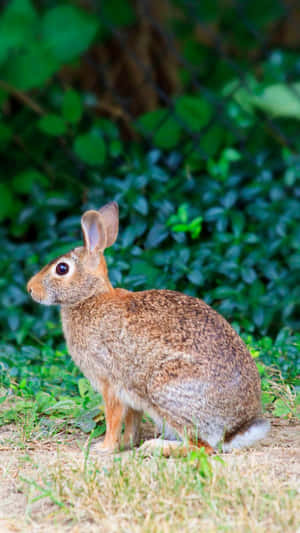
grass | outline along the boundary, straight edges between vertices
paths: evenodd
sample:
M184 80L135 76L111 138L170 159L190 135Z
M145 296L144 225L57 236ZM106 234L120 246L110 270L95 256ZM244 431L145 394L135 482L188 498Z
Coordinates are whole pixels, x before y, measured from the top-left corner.
M145 532L212 532L216 531L253 532L295 532L297 527L297 514L299 507L299 492L297 493L296 478L289 474L288 462L283 469L281 456L269 450L267 454L255 451L238 453L225 456L208 458L202 450L180 459L167 459L160 457L145 458L137 452L130 452L98 459L72 448L61 449L46 455L39 452L35 455L19 458L18 466L6 471L6 478L14 475L14 469L21 471L16 489L26 496L26 520L28 531L36 531L41 524L49 531L56 524L58 531Z
M289 389L279 388L278 377L272 381L279 397L291 402L288 416L274 418L270 437L256 448L208 458L203 450L192 452L185 458L144 457L138 449L111 456L99 456L88 452L91 437L84 434L77 425L72 426L68 420L56 419L56 430L47 428L29 403L25 412L17 405L19 400L14 397L7 399L14 422L3 424L0 435L1 471L0 498L0 530L27 532L39 531L56 532L128 532L132 533L221 532L247 533L276 532L294 533L297 529L297 517L300 501L297 480L297 455L299 457L299 423L293 414L295 407ZM148 419L143 425L144 438L149 438L153 428ZM2 404L2 414L9 411ZM267 394L273 394L270 384ZM274 403L267 403L268 411ZM14 420L15 412L19 412L18 418Z

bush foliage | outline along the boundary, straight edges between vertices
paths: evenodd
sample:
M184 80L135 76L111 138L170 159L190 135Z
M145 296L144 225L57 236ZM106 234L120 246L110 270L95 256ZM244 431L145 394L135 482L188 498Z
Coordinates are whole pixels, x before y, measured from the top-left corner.
M226 316L250 332L275 333L283 324L298 328L297 316L300 295L299 278L300 259L299 244L299 227L300 201L294 194L295 189L268 168L268 161L259 161L254 178L247 173L247 166L237 150L230 148L223 151L211 170L211 160L200 174L189 172L184 166L171 177L174 153L166 155L157 150L129 155L113 170L108 166L100 170L93 165L85 170L85 177L83 181L73 179L70 168L63 171L64 160L52 185L49 176L31 167L12 177L13 205L2 233L1 268L3 279L1 286L2 299L1 322L13 331L17 331L26 318L32 317L32 306L25 292L26 279L48 260L80 243L80 215L84 209L100 206L112 199L119 201L121 214L121 226L119 238L113 249L106 251L112 282L130 289L160 288L167 287L202 297ZM34 314L46 318L51 311L35 307ZM47 156L47 165L54 167L58 153ZM227 166L225 179L221 179L215 168ZM35 329L37 334L42 323L35 321ZM84 136L78 147L84 149Z
M282 328L299 329L300 303L300 171L298 123L300 117L299 80L299 61L296 54L282 50L270 50L259 63L260 76L255 78L245 57L236 59L238 69L233 73L222 55L216 57L208 46L200 45L192 39L189 24L170 24L185 57L205 82L205 88L190 90L190 69L181 67L182 94L172 97L169 108L163 105L131 120L138 137L128 140L118 120L97 114L97 94L67 83L60 75L65 67L77 67L93 43L108 43L110 26L130 29L137 20L131 2L114 0L105 5L103 19L73 3L46 2L36 8L31 0L11 0L0 16L0 146L1 156L0 211L1 229L0 268L1 320L4 368L26 388L27 366L38 360L40 371L32 377L34 390L49 387L43 380L44 363L50 353L51 384L72 391L78 376L65 354L60 331L53 326L57 318L55 309L38 306L30 302L25 290L26 280L47 261L80 243L80 216L85 209L99 207L112 199L120 203L121 226L118 241L106 254L112 283L129 289L168 288L182 291L203 298L232 322L237 329L248 334L277 336ZM279 364L286 376L294 379L299 342L284 329L292 358L289 362L275 350L260 348L266 362ZM261 29L279 8L276 1L261 13L256 2L257 12L252 15ZM231 41L254 47L254 40L241 39L238 29ZM206 1L196 14L208 19L213 16ZM64 381L57 380L56 370L63 361ZM243 86L237 81L237 72L245 74ZM40 337L46 343L39 348ZM214 60L215 70L208 68Z

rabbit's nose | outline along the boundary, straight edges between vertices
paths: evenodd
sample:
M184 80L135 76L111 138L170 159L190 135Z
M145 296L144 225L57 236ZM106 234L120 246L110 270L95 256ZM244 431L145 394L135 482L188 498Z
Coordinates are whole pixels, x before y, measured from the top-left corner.
M29 282L27 284L27 291L28 291L31 296L33 291L33 290L31 282L31 280L29 280Z

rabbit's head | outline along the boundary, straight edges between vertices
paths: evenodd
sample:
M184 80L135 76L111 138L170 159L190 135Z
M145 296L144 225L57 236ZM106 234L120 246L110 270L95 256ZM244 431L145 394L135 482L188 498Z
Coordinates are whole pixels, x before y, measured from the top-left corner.
M106 263L103 254L104 249L111 246L115 242L118 232L118 206L116 202L112 202L102 207L99 211L91 210L84 213L81 220L81 224L84 240L84 246L76 248L52 261L28 281L27 288L33 299L45 305L55 304L72 305L84 300L99 292L105 292L113 290L108 278Z

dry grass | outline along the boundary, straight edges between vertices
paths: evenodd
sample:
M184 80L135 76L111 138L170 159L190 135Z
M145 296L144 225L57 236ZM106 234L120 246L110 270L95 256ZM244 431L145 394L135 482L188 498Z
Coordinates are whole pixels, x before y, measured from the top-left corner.
M201 452L184 459L144 458L137 452L126 452L117 456L102 457L86 456L74 440L57 448L54 442L45 450L42 443L30 450L12 455L5 445L2 454L2 482L0 492L0 531L61 532L150 532L211 532L218 531L267 533L278 532L293 533L297 530L296 517L299 510L299 443L297 439L298 426L293 422L275 421L270 438L255 449L222 456L221 462L216 456L208 460Z

